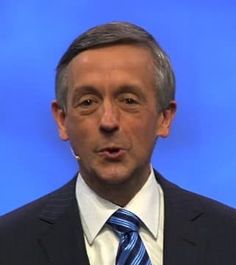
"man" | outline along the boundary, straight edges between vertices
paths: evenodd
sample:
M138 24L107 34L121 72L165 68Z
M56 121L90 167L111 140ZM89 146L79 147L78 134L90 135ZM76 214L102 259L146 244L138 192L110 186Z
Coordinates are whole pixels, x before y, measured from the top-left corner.
M184 190L167 181L154 170L150 164L152 152L158 137L167 137L176 110L175 93L175 79L167 56L150 34L143 29L133 24L116 22L103 25L88 30L73 42L61 59L57 67L56 86L56 99L52 104L52 110L58 126L60 138L65 141L69 140L75 157L79 162L80 172L72 181L60 189L36 201L1 218L0 225L0 265L42 265L46 264L65 265L84 265L88 264L99 265L117 264L194 265L236 265L234 251L236 243L236 211L219 203Z

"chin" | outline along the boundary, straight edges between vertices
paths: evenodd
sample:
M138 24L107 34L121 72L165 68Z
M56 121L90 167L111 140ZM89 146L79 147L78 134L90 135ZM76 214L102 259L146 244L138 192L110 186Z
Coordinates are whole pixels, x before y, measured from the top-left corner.
M128 170L127 168L113 167L109 168L102 168L101 170L97 170L93 173L95 173L95 176L94 177L101 183L111 185L121 184L126 182L130 179L132 178L132 170Z

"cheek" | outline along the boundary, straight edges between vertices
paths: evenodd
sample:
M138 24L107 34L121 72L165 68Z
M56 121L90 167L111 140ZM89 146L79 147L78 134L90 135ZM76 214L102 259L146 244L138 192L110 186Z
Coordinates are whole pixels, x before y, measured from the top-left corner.
M141 149L145 149L145 148L149 147L150 150L155 143L156 139L156 132L157 126L155 120L145 119L141 117L138 121L134 122L134 121L127 122L128 138L129 136L132 140L134 145L135 145Z
M87 125L82 121L81 121L77 118L73 116L69 116L71 117L68 117L65 124L66 126L67 132L69 139L72 145L78 145L79 142L81 144L86 143L87 139L89 139L89 132L91 132L91 129L89 130L88 126L84 126Z

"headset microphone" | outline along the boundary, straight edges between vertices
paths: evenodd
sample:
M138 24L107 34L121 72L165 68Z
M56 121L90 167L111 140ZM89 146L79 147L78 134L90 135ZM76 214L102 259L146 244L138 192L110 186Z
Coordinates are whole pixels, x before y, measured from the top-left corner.
M74 158L79 161L80 160L80 156L75 154L75 153L71 147L70 150L71 148L71 152Z

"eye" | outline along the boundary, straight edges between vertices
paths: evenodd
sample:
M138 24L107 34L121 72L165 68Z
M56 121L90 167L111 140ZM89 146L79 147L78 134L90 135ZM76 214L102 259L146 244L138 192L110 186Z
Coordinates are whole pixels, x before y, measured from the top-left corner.
M100 102L100 100L97 96L91 95L85 95L78 99L75 105L74 106L78 113L85 115L87 115L96 111L99 106Z
M120 106L124 111L133 112L139 111L140 107L141 107L141 103L140 98L136 95L132 93L124 93L119 96L119 104Z
M135 95L130 93L128 93L120 95L119 100L122 104L132 107L133 107L139 104L139 100L138 96Z
M94 97L82 97L79 101L77 106L81 108L86 108L84 109L95 107L98 102L98 99Z
M129 104L138 104L137 100L136 100L133 98L130 97L122 99L124 100L124 103Z
M88 107L91 106L94 102L92 99L85 99L87 100L83 100L83 101L79 103L79 107L80 106Z

